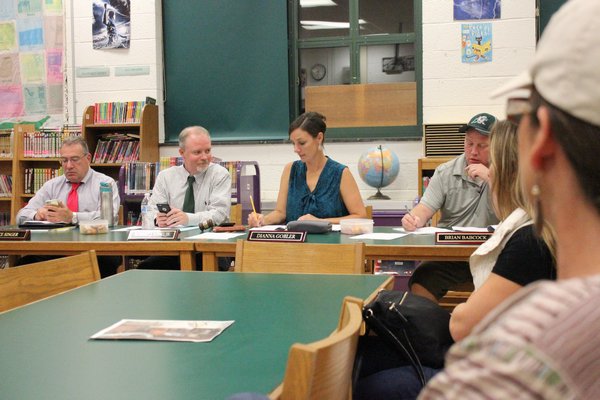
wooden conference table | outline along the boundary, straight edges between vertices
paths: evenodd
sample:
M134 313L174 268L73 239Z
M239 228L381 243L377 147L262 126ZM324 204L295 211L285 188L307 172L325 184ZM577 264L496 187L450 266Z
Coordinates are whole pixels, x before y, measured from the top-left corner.
M112 231L106 234L92 235L81 235L78 229L60 230L32 231L30 241L0 241L0 254L15 255L39 254L58 255L70 255L93 249L100 255L179 255L182 270L195 270L195 252L202 252L204 271L218 271L216 258L220 256L234 256L237 240L244 239L246 235L224 240L186 239L201 232L197 229L180 233L181 240L171 241L127 241L128 232L118 232ZM361 240L366 244L365 251L367 260L384 259L409 260L445 260L456 261L467 260L477 246L466 245L435 245L434 235L411 235L393 240ZM357 243L351 236L335 232L324 234L311 234L307 236L307 242L312 243L337 244ZM388 227L375 227L373 231L381 233L399 233Z
M246 391L268 393L283 380L289 347L296 342L311 342L328 336L336 326L344 296L349 295L365 299L377 292L380 287L390 284L390 277L368 275L341 275L212 273L132 270L0 315L0 397L7 399L31 400L36 399L223 399L234 393ZM133 319L236 320L233 324L211 343L90 340L91 335L124 318Z
M434 234L424 235L418 235L410 234L398 239L390 240L361 240L365 245L365 255L368 260L385 259L392 260L437 260L466 261L477 247L477 245L440 245L435 243L435 238ZM203 262L203 271L217 271L216 257L235 256L235 249L237 240L245 238L245 236L239 236L228 240L202 240L194 242L196 251L202 252ZM339 232L332 232L324 234L308 234L306 242L311 243L334 244L353 244L358 241L350 235L346 235ZM374 227L374 233L400 233L391 227Z
M27 241L0 241L0 254L9 255L68 255L77 254L83 251L95 250L98 255L109 255L130 256L137 255L146 256L150 255L179 256L182 270L195 270L195 253L194 242L185 239L186 237L196 235L200 233L199 229L181 232L181 240L165 241L127 241L128 231L111 231L105 234L91 235L82 235L78 228L60 228L51 230L31 230L31 239Z

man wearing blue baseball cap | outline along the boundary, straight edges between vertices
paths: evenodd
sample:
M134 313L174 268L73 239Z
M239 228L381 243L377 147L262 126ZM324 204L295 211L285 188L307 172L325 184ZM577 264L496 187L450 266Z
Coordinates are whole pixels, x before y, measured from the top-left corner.
M489 152L489 134L497 118L487 113L479 113L471 118L468 123L462 126L460 131L465 133L464 154L436 168L435 172L419 204L403 217L402 224L406 231L412 231L425 225L437 211L441 211L441 218L438 223L438 227L467 226L485 227L499 222L493 210L488 182ZM449 289L459 283L473 282L468 262L454 262L440 261L422 263L413 274L409 283L412 292L437 302Z

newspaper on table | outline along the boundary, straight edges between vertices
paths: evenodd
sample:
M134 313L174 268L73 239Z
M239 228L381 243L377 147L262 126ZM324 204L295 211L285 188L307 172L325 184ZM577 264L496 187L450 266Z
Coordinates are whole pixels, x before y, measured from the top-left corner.
M205 321L183 320L150 320L124 319L94 334L90 339L144 340L167 341L206 342L210 342L235 321Z

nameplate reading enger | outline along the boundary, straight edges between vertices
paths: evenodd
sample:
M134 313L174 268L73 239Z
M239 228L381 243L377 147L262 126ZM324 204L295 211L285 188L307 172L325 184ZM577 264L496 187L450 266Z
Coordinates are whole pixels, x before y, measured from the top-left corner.
M7 240L5 241L16 240L23 241L30 240L30 230L23 230L25 229L16 230L12 229L14 230L0 230L0 240Z
M249 232L247 240L250 241L277 242L304 242L306 238L306 232L292 231L265 231L253 230Z
M461 245L459 244L470 245L481 244L485 242L493 233L489 232L436 232L436 244L454 244Z

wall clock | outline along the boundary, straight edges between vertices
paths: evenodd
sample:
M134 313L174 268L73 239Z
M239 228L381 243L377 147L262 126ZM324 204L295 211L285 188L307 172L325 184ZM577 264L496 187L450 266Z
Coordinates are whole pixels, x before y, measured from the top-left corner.
M323 64L317 63L312 66L310 71L311 75L311 76L314 80L319 81L323 79L325 77L326 73L326 68Z

